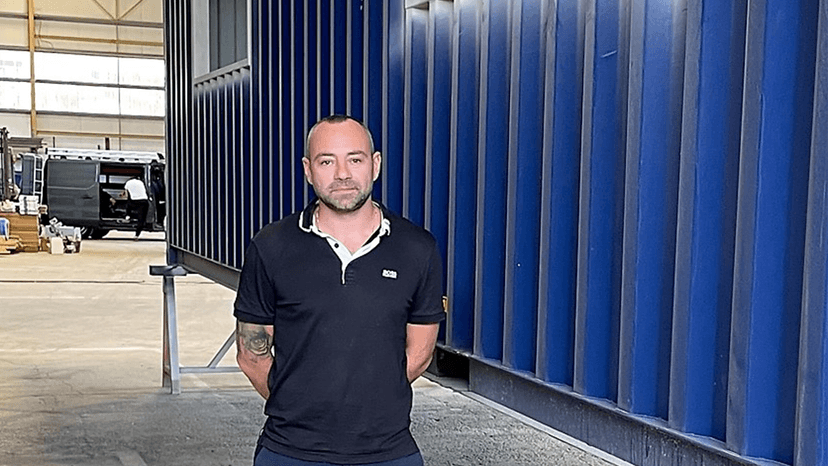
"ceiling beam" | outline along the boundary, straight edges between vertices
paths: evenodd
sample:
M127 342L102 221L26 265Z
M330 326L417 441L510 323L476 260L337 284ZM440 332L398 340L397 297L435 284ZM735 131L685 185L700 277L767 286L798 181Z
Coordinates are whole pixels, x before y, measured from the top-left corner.
M100 138L105 137L127 139L156 140L165 140L165 135L135 134L120 133L108 132L87 132L65 131L60 131L44 130L42 131L38 131L37 136L70 136L77 137Z
M95 18L89 18L66 16L52 15L34 14L35 21L58 22L66 22L78 24L92 24L112 26L133 27L140 28L163 29L163 23L155 22L127 20L116 19L112 20ZM19 19L26 20L29 16L25 13L16 13L0 11L0 18L7 19Z
M130 40L122 39L114 39L98 38L74 36L46 35L41 34L36 36L38 39L66 41L94 43L104 43L118 45L149 46L147 47L163 47L163 42Z

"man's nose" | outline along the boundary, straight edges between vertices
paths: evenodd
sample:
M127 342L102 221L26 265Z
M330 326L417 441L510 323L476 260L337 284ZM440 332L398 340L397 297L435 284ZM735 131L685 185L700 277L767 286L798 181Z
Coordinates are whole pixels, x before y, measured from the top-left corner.
M335 177L338 179L350 179L351 177L350 171L347 165L347 162L342 163L336 163Z

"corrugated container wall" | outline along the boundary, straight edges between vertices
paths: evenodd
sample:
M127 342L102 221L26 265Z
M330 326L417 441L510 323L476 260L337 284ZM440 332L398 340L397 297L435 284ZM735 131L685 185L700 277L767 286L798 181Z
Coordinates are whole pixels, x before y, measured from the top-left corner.
M168 144L170 204L169 259L233 287L249 240L262 226L302 207L310 197L300 162L307 128L322 115L345 112L366 121L384 155L384 169L374 197L434 233L444 253L449 310L441 348L468 357L471 389L637 464L752 464L752 458L802 466L828 465L828 123L828 0L281 0L249 0L249 59L203 77L193 76L192 1L167 0Z

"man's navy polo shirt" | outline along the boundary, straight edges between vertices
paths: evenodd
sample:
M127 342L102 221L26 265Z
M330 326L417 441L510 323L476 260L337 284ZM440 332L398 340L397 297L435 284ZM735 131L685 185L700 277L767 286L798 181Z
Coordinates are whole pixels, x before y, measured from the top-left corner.
M405 349L406 325L436 323L445 318L442 306L442 266L436 242L430 233L381 207L384 218L390 221L390 229L370 252L351 261L343 273L340 260L326 239L308 231L316 203L311 203L301 215L297 213L264 227L252 241L242 270L234 313L239 321L274 326L274 362L268 380L271 395L265 404L266 424L259 443L274 452L304 460L345 464L386 461L416 453L417 447L409 431L412 392L407 378Z

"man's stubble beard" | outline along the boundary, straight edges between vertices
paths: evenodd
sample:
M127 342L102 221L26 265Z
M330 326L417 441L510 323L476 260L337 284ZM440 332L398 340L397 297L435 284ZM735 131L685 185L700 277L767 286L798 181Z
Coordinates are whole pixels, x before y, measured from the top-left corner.
M357 196L345 204L319 192L316 193L319 200L330 209L338 213L350 213L358 210L370 199L373 188L373 183L364 191L357 188Z

